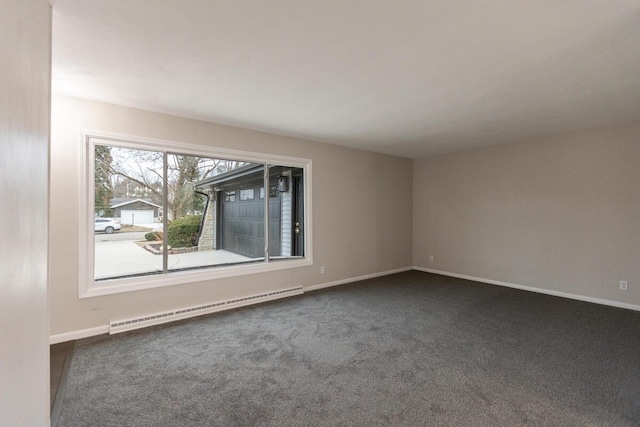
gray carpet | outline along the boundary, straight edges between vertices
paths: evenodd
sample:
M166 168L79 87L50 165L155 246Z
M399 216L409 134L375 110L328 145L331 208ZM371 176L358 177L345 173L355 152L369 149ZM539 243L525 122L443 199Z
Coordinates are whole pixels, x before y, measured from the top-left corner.
M363 426L474 425L478 426L549 425L640 425L640 313L419 272L411 271L269 303L110 337L96 337L77 342L60 417L59 426Z

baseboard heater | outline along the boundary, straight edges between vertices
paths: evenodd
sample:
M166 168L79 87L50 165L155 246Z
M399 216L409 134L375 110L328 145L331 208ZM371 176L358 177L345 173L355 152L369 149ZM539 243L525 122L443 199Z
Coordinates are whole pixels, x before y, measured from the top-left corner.
M147 315L137 318L115 321L109 323L109 333L114 334L155 325L193 317L197 316L231 309L292 296L303 294L304 290L302 286L301 286L244 297L221 301L164 312Z

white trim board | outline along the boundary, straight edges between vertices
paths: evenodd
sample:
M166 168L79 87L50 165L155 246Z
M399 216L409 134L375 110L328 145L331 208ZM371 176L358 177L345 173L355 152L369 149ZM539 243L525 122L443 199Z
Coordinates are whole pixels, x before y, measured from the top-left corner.
M304 290L302 286L296 286L295 288L266 292L270 295L258 297L254 295L244 296L235 298L228 302L222 301L210 303L212 307L206 310L192 310L192 307L182 307L154 314L155 320L141 322L137 322L130 326L120 327L116 333L145 328L151 326L199 316L221 311L225 311L246 306L253 305L274 300L303 294ZM113 334L112 324L119 322L126 322L126 318L124 321L111 322L107 325L87 329L52 335L49 340L50 344L56 344L68 341L76 340L104 334ZM163 313L168 313L171 312L182 312L178 315L172 316L162 316Z
M309 292L340 285L384 276L403 272L412 270L415 267L406 267L402 268L380 272L346 279L314 285L304 287L305 292Z
M109 333L109 325L105 325L97 327L74 331L59 334L51 335L49 341L50 345L57 344L69 341L77 340L94 336L101 335Z
M544 294L571 299L587 302L610 306L637 311L640 311L640 305L633 304L603 299L580 295L534 287L521 285L505 282L460 274L414 266L413 269L419 271L457 278L484 283Z
M50 336L50 344L56 344L69 341L81 339L104 334L109 334L110 330L110 325L106 325L82 330L63 333ZM309 286L303 287L303 292L308 292L359 281L398 273L413 270L412 266L403 268L365 275L336 281ZM265 300L256 301L249 300L242 306L257 304ZM195 317L208 313L197 312L193 312L193 316L187 317ZM227 309L238 308L239 304L227 307Z
M636 311L640 311L640 305L630 304L590 297L545 289L514 284L505 282L431 269L413 266L355 277L303 287L304 292L310 292L341 285L398 273L413 270L490 284L561 297L604 305L627 309ZM109 325L108 325L53 335L50 336L50 344L56 344L68 341L81 339L104 334L108 334L110 329ZM263 301L247 301L247 305L257 304ZM195 317L206 313L195 313L191 317Z

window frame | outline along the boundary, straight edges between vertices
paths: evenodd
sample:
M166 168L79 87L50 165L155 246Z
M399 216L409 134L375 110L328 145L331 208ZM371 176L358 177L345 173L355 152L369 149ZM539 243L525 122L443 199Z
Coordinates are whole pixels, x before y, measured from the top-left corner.
M78 291L79 298L86 298L212 280L309 266L313 265L313 253L312 160L309 159L246 151L196 144L86 130L81 133L79 181L79 282ZM304 256L274 261L267 259L262 262L215 267L142 276L96 281L94 274L95 237L94 224L95 215L93 207L95 203L94 178L95 169L94 146L96 142L107 145L125 148L146 150L230 159L250 162L297 167L304 169L304 201L305 205Z

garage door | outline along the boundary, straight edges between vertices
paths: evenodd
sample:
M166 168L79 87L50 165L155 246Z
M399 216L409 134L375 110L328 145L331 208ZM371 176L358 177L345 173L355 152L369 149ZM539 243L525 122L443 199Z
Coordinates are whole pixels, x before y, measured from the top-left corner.
M220 197L221 207L220 213L221 249L233 252L250 257L264 257L264 200L257 197L253 200L239 200L240 197L225 201L225 197ZM269 236L269 243L272 253L280 254L280 225L281 221L280 214L280 200L277 196L269 199L269 215L270 219ZM239 195L240 189L234 192ZM258 188L254 194L258 194Z
M154 222L153 210L121 210L121 224L125 224L129 225L136 224L149 224Z

